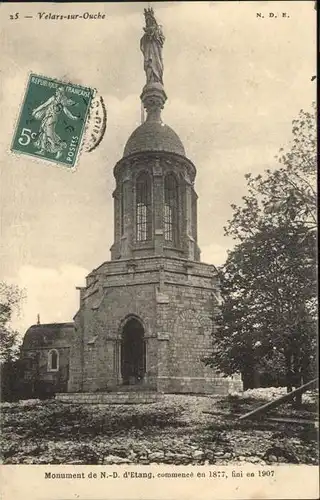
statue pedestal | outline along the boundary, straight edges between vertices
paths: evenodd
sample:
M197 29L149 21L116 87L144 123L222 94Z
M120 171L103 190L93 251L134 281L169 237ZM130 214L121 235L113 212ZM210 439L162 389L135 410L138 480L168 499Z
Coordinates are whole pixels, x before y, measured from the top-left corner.
M154 121L161 122L161 112L167 99L167 96L165 92L162 84L156 82L154 83L150 83L145 86L140 97L147 112L147 121Z

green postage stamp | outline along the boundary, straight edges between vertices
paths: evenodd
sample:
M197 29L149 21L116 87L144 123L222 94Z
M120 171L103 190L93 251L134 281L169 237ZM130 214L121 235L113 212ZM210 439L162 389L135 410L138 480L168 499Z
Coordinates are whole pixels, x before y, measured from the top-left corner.
M64 165L71 168L75 166L80 150L89 111L95 90L74 84L62 82L51 78L30 74L25 95L12 142L11 150L15 153L28 155Z

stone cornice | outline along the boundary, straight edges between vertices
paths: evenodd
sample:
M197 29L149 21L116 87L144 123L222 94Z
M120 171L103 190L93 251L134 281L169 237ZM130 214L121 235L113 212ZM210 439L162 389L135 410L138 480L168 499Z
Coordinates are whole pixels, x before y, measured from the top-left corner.
M106 274L104 273L99 273L99 269L100 269L105 265L110 265L115 267L120 264L124 264L128 262L132 262L133 260L139 265L140 262L145 262L158 261L159 265L163 265L167 262L174 262L172 261L178 262L182 264L194 264L194 268L200 267L204 267L211 268L212 272L214 273L214 277L219 273L215 265L203 262L195 261L183 258L172 256L161 256L155 255L153 256L136 257L133 259L131 258L105 261L93 271L89 275L95 274L93 275L97 276L100 274Z
M190 172L189 174L192 181L196 174L196 168L192 161L187 158L176 153L169 152L163 151L146 151L139 153L135 153L119 160L116 164L113 171L116 179L120 173L122 169L126 168L133 169L137 164L141 163L146 164L146 158L152 160L163 160L167 163L171 162L173 167L179 165L183 166L187 166Z

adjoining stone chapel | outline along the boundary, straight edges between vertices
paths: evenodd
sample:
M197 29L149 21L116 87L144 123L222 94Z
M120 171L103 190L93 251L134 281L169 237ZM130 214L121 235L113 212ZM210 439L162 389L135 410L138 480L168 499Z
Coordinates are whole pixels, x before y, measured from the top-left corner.
M214 318L218 310L220 297L218 275L215 267L201 262L197 236L197 195L195 189L196 166L187 157L181 140L171 128L162 122L161 113L167 98L163 85L162 49L164 37L151 9L145 12L146 25L141 43L147 80L140 97L146 112L146 120L131 135L126 143L122 157L114 167L115 189L113 193L114 205L114 240L111 250L111 260L102 264L88 275L85 287L80 288L80 307L74 318L74 331L70 348L68 392L104 392L128 389L139 390L145 389L158 392L227 394L231 390L242 388L240 377L226 378L216 373L204 364L203 358L212 352L212 342L215 327Z

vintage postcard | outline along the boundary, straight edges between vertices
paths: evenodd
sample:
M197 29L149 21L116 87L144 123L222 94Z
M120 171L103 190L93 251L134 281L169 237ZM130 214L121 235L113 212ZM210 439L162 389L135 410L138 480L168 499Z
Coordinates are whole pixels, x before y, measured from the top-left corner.
M0 4L1 57L0 236L1 499L6 500L168 500L313 499L319 497L316 239L317 235L316 150L316 31L317 3L313 1L252 1L156 2L9 2Z

